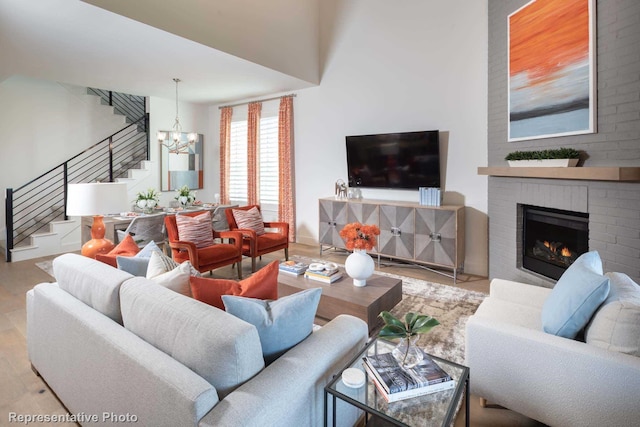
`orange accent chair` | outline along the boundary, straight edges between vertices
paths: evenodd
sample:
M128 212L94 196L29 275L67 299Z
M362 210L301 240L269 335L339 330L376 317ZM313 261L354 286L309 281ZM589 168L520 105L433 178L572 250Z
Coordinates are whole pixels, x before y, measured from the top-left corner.
M229 243L217 243L211 246L198 249L194 243L187 241L180 241L179 236L178 229L175 215L167 215L164 219L170 247L172 251L172 258L179 263L189 260L193 266L202 273L208 271L224 266L232 264L236 264L237 268L238 279L242 279L242 247L243 237L241 233L236 231L226 231L218 232L211 228L214 239L229 239ZM181 215L197 216L203 212L197 211L195 212L181 213Z
M226 209L225 212L230 231L240 231L244 237L242 245L242 251L243 255L251 257L252 261L252 272L256 272L256 258L268 253L283 249L285 254L285 260L288 260L289 234L289 224L285 222L263 222L265 229L271 229L265 232L265 234L258 236L254 230L250 229L239 229L232 210L249 210L255 206L260 212L260 205L248 205L248 206Z

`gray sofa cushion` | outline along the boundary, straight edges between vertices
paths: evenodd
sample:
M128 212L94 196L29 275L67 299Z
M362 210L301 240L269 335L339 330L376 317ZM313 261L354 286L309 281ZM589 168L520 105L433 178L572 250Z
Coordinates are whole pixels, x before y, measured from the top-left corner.
M119 290L121 285L124 281L133 277L132 275L112 267L102 262L76 254L68 253L54 259L53 264L54 275L58 283L59 287L91 307L122 325L122 317L120 309Z
M255 327L223 311L160 286L145 278L134 277L122 285L120 292L122 314L125 327L143 339L182 363L200 375L215 387L221 399L264 368L264 364L259 336Z

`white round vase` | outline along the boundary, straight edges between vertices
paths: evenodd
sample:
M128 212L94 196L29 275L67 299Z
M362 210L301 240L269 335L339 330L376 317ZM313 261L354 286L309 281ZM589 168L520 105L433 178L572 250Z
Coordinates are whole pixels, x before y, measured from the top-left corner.
M366 286L366 279L372 275L375 267L374 262L370 255L364 249L354 249L353 253L348 256L345 263L345 268L346 272L353 280L354 286L361 287Z

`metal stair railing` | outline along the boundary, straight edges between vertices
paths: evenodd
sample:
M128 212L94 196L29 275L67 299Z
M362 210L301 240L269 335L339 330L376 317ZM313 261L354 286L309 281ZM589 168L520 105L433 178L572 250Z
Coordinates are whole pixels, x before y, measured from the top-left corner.
M6 221L6 261L11 262L11 251L33 234L43 230L53 220L68 219L66 212L67 189L69 183L94 182L113 182L118 178L127 177L128 170L139 165L142 160L149 160L148 114L145 113L142 117L87 149L18 188L7 188L5 201ZM138 129L144 129L143 133Z
M127 118L127 123L131 123L135 121L146 113L146 97L133 95L116 92L93 88L87 88L87 93L99 96L105 105L113 106L116 113L123 115Z

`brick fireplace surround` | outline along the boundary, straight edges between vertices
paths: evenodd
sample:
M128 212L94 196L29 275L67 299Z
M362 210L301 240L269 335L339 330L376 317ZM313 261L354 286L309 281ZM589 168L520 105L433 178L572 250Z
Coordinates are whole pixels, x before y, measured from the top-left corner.
M640 43L640 3L636 0L598 0L596 5L597 69L597 133L507 143L507 16L528 1L488 1L489 22L488 143L488 167L506 167L505 155L512 151L570 147L582 151L580 167L640 167L640 58L637 47ZM524 204L589 213L589 250L597 250L603 260L605 271L618 271L626 274L640 284L640 182L623 182L592 180L524 178L490 176L489 181L488 203L489 225L489 276L552 287L556 281L523 270L519 264L519 222L517 204Z

